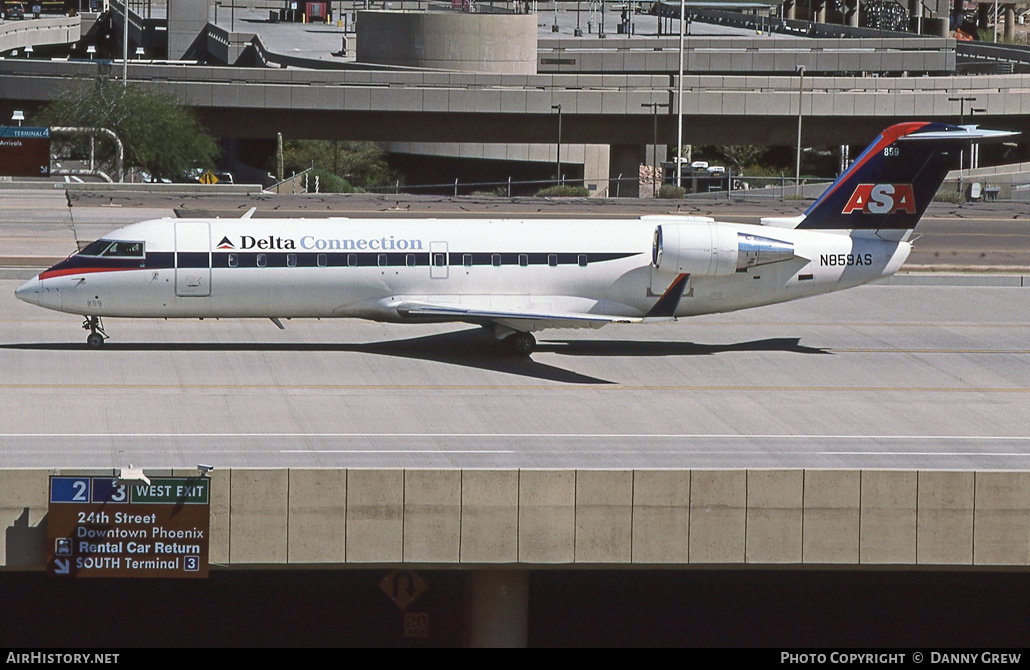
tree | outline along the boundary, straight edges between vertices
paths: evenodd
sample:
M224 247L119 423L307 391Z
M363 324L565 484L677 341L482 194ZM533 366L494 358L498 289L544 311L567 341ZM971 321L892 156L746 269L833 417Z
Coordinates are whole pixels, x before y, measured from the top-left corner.
M216 141L195 118L192 113L169 96L148 91L137 86L124 86L106 78L78 83L48 105L35 121L46 126L104 127L117 134L124 146L126 168L137 168L159 178L179 178L191 169L212 167L219 153ZM97 147L105 147L100 160L110 168L115 162L115 150L102 142Z
M767 151L766 147L751 145L730 145L724 146L711 145L695 148L695 154L709 156L721 162L730 164L734 167L734 171L739 173L743 167L756 164L763 158Z
M325 170L344 178L352 185L364 188L384 186L392 186L401 177L386 161L386 154L379 145L373 142L329 141L317 140L292 140L284 143L283 160L285 174L296 173L312 167Z

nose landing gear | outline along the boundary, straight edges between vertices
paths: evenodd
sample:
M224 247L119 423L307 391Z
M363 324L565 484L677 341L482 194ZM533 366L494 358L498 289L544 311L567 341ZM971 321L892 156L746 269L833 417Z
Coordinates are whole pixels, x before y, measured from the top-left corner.
M97 349L101 347L109 336L105 333L100 317L94 316L86 316L82 325L83 329L91 331L87 338L87 345L93 349Z

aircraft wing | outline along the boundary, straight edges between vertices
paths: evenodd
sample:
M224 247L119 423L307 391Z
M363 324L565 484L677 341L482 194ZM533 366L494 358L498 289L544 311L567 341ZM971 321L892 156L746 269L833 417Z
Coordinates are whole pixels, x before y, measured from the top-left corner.
M643 321L642 317L632 317L597 314L584 311L560 311L548 309L534 309L531 304L523 308L500 308L474 305L463 299L463 304L432 303L417 301L406 301L398 304L395 309L402 317L414 320L443 321L457 321L481 324L490 323L506 325L514 329L530 331L546 328L597 328L610 323L637 323Z
M599 306L598 302L567 296L510 296L508 300L498 300L499 296L461 296L460 301L455 303L442 302L436 303L419 300L406 300L394 305L397 312L402 318L501 324L519 330L531 331L546 328L597 328L610 323L637 323L674 320L676 311L690 276L684 273L677 276L666 291L646 314L640 316L604 314L589 310ZM614 311L615 305L610 305L608 311Z

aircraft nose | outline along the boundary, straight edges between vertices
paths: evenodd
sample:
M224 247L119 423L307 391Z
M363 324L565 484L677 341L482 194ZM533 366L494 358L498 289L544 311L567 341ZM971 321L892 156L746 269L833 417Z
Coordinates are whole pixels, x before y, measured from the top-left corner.
M39 305L39 299L40 283L38 275L32 279L26 282L15 291L15 295L18 299L29 303Z

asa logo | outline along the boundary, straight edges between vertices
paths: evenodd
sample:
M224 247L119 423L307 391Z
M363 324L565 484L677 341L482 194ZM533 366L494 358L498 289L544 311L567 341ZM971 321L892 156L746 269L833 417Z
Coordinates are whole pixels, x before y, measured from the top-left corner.
M913 188L911 184L859 184L842 211L843 214L850 214L855 212L879 214L890 214L900 211L911 214L916 214Z

